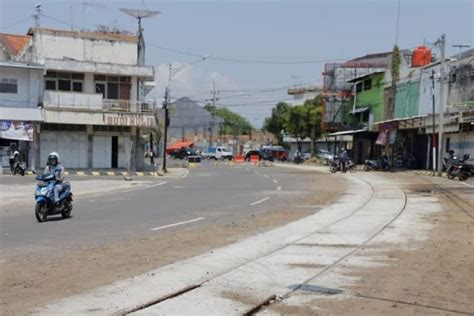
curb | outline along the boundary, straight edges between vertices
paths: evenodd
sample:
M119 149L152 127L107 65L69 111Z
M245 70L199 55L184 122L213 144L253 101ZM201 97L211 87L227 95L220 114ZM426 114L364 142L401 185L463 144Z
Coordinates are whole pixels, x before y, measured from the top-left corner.
M432 176L437 176L437 172L431 171L413 171L412 173L419 175ZM442 175L442 177L447 177L447 173L445 172L443 172Z
M158 176L162 176L164 175L160 172L130 172L130 173L123 171L125 172L105 171L65 171L64 174L67 175L88 176L101 176L99 177L108 176ZM24 174L31 175L35 174L31 171L28 171Z

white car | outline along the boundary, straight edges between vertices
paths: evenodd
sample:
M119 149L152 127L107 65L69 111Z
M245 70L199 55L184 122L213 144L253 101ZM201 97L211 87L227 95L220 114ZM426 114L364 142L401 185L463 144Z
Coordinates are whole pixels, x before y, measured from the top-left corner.
M233 157L233 153L230 151L225 147L218 146L220 147L209 147L208 151L202 155L204 157L208 159L221 160L231 160L235 157Z

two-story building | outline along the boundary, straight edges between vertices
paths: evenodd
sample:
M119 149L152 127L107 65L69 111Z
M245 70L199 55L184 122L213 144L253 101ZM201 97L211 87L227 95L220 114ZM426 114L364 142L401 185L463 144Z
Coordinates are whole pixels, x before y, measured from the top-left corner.
M154 80L154 70L152 66L138 65L138 36L129 34L62 30L43 28L31 28L27 33L31 38L26 47L16 56L14 60L42 65L45 71L42 83L44 88L41 105L44 122L37 130L39 139L38 154L41 165L45 164L49 152L54 151L58 152L67 168L121 168L142 169L144 165L144 149L145 135L156 127L155 104L145 102L145 82Z
M35 154L38 147L38 138L35 134L43 119L42 111L40 107L42 99L43 81L44 69L42 65L15 61L15 57L25 49L32 37L28 36L0 33L0 162L2 167L8 167L9 150L10 144L15 144L20 152L22 161L26 162L28 167L34 166L38 158Z

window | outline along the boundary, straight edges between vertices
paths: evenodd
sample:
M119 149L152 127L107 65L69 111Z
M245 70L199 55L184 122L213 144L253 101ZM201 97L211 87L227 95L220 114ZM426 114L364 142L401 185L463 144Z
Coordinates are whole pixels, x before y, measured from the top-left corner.
M365 80L364 81L364 90L370 90L372 86L372 81L371 79L367 79Z
M362 83L360 82L359 81L356 85L356 92L358 93L362 91Z
M45 90L62 91L66 91L83 92L84 80L84 73L78 73L58 72L48 71L45 76Z
M17 94L18 90L17 79L0 79L0 93L6 93Z
M95 81L96 93L102 93L104 98L104 99L119 100L130 100L131 81L131 77L108 76L104 75L95 75L94 77Z

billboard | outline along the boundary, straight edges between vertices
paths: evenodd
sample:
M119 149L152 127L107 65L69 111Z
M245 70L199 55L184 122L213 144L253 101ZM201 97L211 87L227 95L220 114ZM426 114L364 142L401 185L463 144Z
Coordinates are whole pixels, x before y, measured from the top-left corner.
M18 121L0 120L0 138L18 140L33 141L33 136L34 132L33 127L33 123L29 121Z

